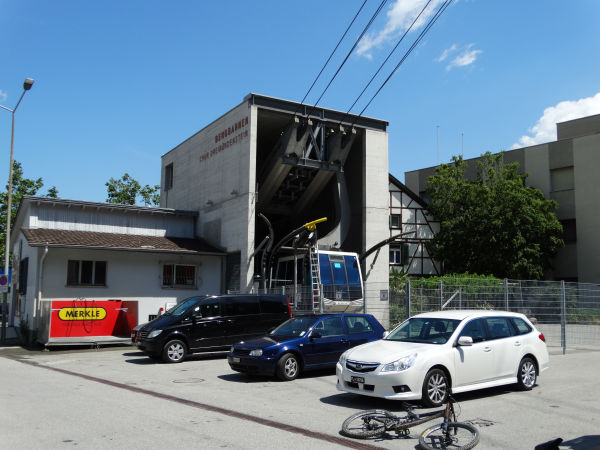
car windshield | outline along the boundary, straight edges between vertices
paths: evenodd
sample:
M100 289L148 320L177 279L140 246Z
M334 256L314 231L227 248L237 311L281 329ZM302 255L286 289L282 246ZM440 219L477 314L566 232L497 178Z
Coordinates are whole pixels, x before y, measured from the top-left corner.
M180 303L179 303L165 312L164 315L173 315L178 316L184 314L185 311L204 297L193 297L186 299Z
M268 334L275 336L289 336L300 337L305 335L312 326L313 326L317 319L316 317L296 317L288 320L280 325Z
M441 318L426 317L428 318L410 318L393 330L385 339L393 341L440 344L445 344L453 333L460 322L460 320Z

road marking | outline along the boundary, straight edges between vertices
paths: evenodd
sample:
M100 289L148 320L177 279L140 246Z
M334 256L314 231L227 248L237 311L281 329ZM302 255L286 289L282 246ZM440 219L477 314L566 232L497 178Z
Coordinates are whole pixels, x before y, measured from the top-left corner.
M111 386L117 388L139 393L189 406L196 408L214 412L239 419L254 422L266 426L285 431L306 436L310 438L341 445L349 448L360 449L381 449L382 447L372 445L307 429L267 419L261 418L231 410L203 403L185 399L174 396L120 383L59 368L50 366L33 361L6 355L2 355L18 362L29 365L85 379L91 381Z

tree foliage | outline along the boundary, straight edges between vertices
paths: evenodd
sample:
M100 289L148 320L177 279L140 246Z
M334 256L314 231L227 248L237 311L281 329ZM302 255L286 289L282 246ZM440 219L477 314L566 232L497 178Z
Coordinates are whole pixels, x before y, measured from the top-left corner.
M107 203L127 204L132 205L136 204L136 200L139 196L147 207L149 205L156 206L160 204L160 186L157 185L153 186L145 185L142 187L138 181L133 178L126 172L119 180L112 178L105 184L107 187Z
M11 230L12 230L21 200L23 196L31 196L36 195L43 186L42 178L32 179L24 178L22 165L17 161L13 161L13 176L11 206ZM5 187L5 191L0 193L0 250L3 262L4 260L6 237L7 205L8 207L8 182ZM55 198L58 196L58 190L54 186L49 189L47 196Z
M428 193L431 199L428 210L440 224L440 230L434 238L431 250L432 256L443 263L445 272L491 274L500 278L541 279L550 265L551 258L564 243L560 238L562 227L554 213L558 203L544 198L542 191L525 185L527 174L518 174L518 163L504 164L502 153L494 155L488 152L479 159L475 178L472 182L465 177L467 164L461 157L453 157L451 164L442 164L428 180Z

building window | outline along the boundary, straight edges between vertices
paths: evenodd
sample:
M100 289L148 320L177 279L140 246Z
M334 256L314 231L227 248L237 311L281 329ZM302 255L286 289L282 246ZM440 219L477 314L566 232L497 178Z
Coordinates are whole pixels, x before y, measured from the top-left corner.
M399 265L404 266L408 265L409 257L409 245L406 243L399 245L390 245L390 265Z
M558 169L554 169L550 171L551 181L551 188L553 192L557 191L570 190L574 190L574 174L573 167L571 166L569 167L560 168Z
M397 214L391 214L390 217L390 228L399 229L401 228L401 215Z
M165 264L163 267L163 279L162 283L163 287L195 287L196 271L196 267L191 265Z
M19 270L18 275L19 281L18 292L22 295L26 295L27 290L28 272L28 258L25 258L20 261L19 266Z
M563 228L563 231L561 237L566 245L568 243L573 243L577 241L576 228L576 219L568 219L566 220L561 220L560 222Z
M170 164L166 166L165 165L164 184L164 191L172 189L173 185L173 163Z
M73 260L68 260L67 279L67 286L106 286L106 261Z

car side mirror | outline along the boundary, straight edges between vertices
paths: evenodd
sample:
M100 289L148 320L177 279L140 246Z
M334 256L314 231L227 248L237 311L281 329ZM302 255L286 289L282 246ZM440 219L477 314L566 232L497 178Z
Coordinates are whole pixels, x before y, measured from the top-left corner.
M461 346L469 346L473 345L473 341L472 337L468 336L460 336L458 340L458 345Z
M316 331L312 331L309 338L312 340L313 339L320 338L322 337L321 333L320 333Z

